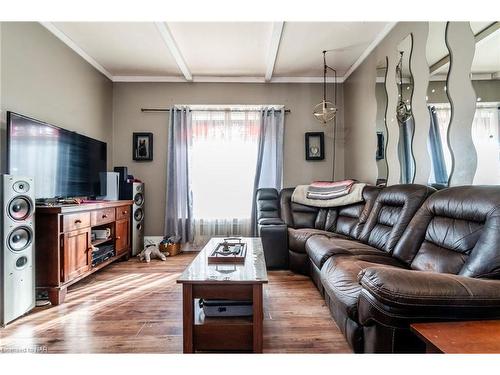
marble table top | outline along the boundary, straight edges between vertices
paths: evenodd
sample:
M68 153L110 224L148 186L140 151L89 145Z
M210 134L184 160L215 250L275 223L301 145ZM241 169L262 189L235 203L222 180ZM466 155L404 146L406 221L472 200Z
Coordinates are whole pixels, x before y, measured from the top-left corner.
M244 263L234 264L208 264L207 258L217 245L223 238L213 237L196 257L177 280L177 283L268 283L266 267L261 239L257 237L243 237L241 242L245 242L247 246L247 251Z

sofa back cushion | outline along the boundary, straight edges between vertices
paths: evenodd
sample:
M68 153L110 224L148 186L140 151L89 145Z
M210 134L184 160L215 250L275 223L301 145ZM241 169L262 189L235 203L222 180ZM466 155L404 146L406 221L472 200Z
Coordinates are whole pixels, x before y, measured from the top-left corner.
M322 229L317 227L320 223L317 223L318 215L320 209L315 207L300 204L292 202L291 199L294 189L295 188L286 188L281 190L280 195L280 208L282 220L289 226L293 228L313 228Z
M256 197L256 208L257 222L267 219L274 219L280 217L279 210L279 201L278 190L271 188L262 188L257 190Z
M359 237L361 241L386 252L391 253L398 242L413 216L428 196L433 193L435 189L422 185L414 184L401 184L387 187L383 189L377 197L371 211Z
M381 188L373 186L366 186L363 191L364 202L359 203L347 206L339 207L337 214L337 219L331 231L347 236L358 239L365 224L374 205L376 199L381 190Z
M500 275L500 205L500 187L494 186L462 186L444 189L430 196L416 214L412 220L394 251L394 256L409 264L412 269L426 271L456 274L473 277L492 277Z

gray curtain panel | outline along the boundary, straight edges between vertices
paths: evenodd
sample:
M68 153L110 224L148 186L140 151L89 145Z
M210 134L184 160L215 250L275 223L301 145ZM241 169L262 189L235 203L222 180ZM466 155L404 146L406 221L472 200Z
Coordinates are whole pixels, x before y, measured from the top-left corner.
M261 111L261 122L259 138L258 152L252 207L251 223L253 236L257 236L256 198L256 191L260 188L274 188L280 190L283 185L283 153L284 131L284 124L285 110L283 105L279 107L264 107Z
M165 223L165 236L180 236L183 242L192 242L193 238L192 221L192 198L189 187L189 178L188 163L189 159L188 150L188 140L190 136L191 113L189 107L172 107L170 111L170 119L168 145L166 202Z
M428 109L430 117L429 140L429 146L435 182L436 186L442 188L448 186L448 175L445 160L443 149L443 144L440 133L439 128L439 123L434 106L428 106Z
M413 157L412 144L413 137L414 131L414 121L413 116L403 123L399 123L399 128L400 130L398 147L399 159L401 170L401 179L400 183L406 184L409 183L413 183L414 178L415 174L415 162Z

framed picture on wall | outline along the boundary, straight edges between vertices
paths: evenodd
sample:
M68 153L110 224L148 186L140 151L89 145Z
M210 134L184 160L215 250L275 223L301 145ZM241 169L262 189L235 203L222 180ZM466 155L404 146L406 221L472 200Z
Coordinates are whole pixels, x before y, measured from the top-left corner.
M305 152L306 160L310 161L323 160L325 159L324 150L324 132L305 132Z
M384 149L384 136L383 132L378 131L376 134L377 136L377 143L376 160L381 160L385 158Z
M138 161L153 161L153 133L133 133L133 160Z

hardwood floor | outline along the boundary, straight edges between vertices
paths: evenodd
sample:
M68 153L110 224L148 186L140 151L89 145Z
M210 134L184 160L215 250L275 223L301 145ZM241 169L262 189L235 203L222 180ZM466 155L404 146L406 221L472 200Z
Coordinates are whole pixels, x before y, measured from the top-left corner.
M37 308L33 312L4 328L0 328L0 352L20 351L58 353L182 353L182 290L175 280L196 254L184 253L162 262L154 259L150 264L141 263L136 259L113 264L71 287L64 304L54 307ZM323 299L309 278L286 271L270 271L268 284L264 286L264 353L351 353L350 349L331 317Z

